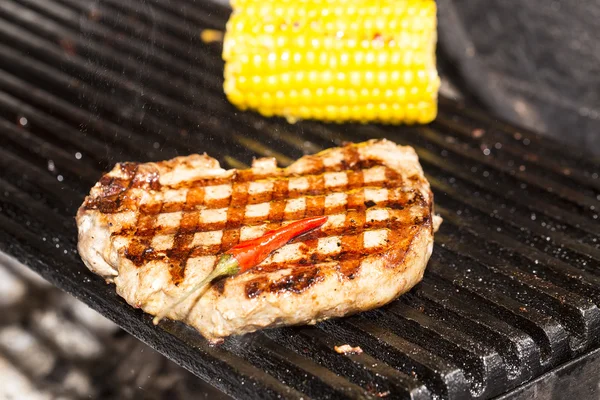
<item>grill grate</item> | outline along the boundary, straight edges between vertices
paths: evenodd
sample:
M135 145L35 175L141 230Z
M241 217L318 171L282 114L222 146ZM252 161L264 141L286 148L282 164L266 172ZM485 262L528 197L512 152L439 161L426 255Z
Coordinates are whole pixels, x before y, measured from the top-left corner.
M254 114L237 112L224 98L219 44L204 44L200 39L201 28L223 29L229 11L214 4L182 0L160 1L13 0L0 5L0 246L56 285L75 295L144 341L219 388L239 398L343 398L387 396L391 398L485 398L498 395L600 344L600 225L597 218L600 207L600 165L574 151L441 98L439 117L432 125L416 127L361 125L325 125L308 121L291 125L276 119L265 120ZM436 247L423 282L405 296L382 309L309 327L270 330L227 340L223 346L213 348L188 327L166 322L163 329L153 327L148 316L124 303L101 279L86 271L76 252L75 211L102 171L121 160L146 161L205 151L232 168L247 165L254 156L274 156L284 166L299 156L350 140L384 137L416 148L435 193L437 210L446 220L436 238ZM333 346L345 343L362 346L364 354L344 356L333 352Z

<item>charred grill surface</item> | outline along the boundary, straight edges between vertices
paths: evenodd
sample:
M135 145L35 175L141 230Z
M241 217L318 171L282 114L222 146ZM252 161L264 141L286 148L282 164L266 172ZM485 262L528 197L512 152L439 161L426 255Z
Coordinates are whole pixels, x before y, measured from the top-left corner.
M391 398L488 398L512 389L554 367L598 347L600 316L600 217L600 165L575 151L442 98L438 120L426 127L335 126L304 122L293 125L237 111L224 98L219 44L200 42L200 28L223 28L229 11L211 4L183 0L161 1L14 0L0 5L0 245L56 285L68 291L204 379L239 398L313 397L352 398L387 395ZM205 151L229 167L249 165L254 156L275 156L282 166L301 156L348 141L385 138L415 147L436 197L436 210L444 219L424 281L407 296L378 311L308 327L268 331L233 340L220 347L211 347L195 332L175 322L157 330L146 315L130 308L101 278L86 272L76 251L75 213L91 186L117 161L148 162ZM341 355L332 349L341 343L362 347L363 354ZM116 184L106 195L115 196L120 190Z

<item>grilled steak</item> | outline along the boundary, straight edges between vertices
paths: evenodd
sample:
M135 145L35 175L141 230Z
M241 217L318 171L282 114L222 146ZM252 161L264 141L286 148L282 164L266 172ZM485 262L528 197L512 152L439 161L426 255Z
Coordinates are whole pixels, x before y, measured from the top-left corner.
M239 242L258 237L288 221L324 214L329 216L327 223L317 230L296 239L276 251L252 270L214 283L202 296L193 296L170 313L169 318L185 321L210 340L215 341L232 334L240 334L267 327L316 322L384 305L409 289L420 280L432 251L434 226L439 222L433 214L433 197L413 149L382 140L348 145L301 158L287 168L277 168L274 159L257 159L249 170L223 170L216 160L206 155L193 155L156 163L121 163L100 179L78 211L79 252L88 268L116 285L117 292L130 304L154 315L169 305L210 272L218 256Z

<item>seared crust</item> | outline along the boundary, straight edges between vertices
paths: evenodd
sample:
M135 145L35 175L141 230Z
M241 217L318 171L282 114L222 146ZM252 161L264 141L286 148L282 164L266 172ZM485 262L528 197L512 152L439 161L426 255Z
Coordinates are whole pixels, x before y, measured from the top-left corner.
M78 212L79 252L88 268L115 283L119 294L130 304L155 315L210 272L218 255L243 240L259 237L267 230L304 217L326 214L331 217L321 229L297 239L275 252L257 267L243 274L216 282L201 298L191 298L171 313L170 318L184 321L198 329L208 339L214 341L232 334L240 334L267 327L315 322L381 306L407 291L420 280L432 251L434 226L439 223L432 214L433 197L413 149L385 141L372 141L327 150L315 155L303 157L285 169L278 169L272 159L257 159L250 170L223 170L217 161L205 155L193 155L157 163L136 164L130 163L118 164L95 185Z

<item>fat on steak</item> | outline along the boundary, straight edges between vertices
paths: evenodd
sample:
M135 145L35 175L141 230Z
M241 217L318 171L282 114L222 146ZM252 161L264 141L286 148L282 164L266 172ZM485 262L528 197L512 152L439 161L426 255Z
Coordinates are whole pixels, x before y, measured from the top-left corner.
M169 314L169 318L183 321L197 329L206 338L214 342L233 334L242 334L264 328L298 324L309 324L382 306L408 290L420 281L433 248L434 231L441 220L433 214L433 195L413 149L385 140L371 141L329 149L314 155L304 156L286 168L277 168L274 158L256 159L249 170L222 169L217 160L205 155L192 155L154 163L119 163L94 186L78 212L79 253L88 268L116 285L117 292L130 304L154 315L171 304L212 270L219 255L239 242L257 237L288 222L316 215L329 215L327 223L317 230L296 239L276 251L250 271L214 282L202 295L192 296Z

